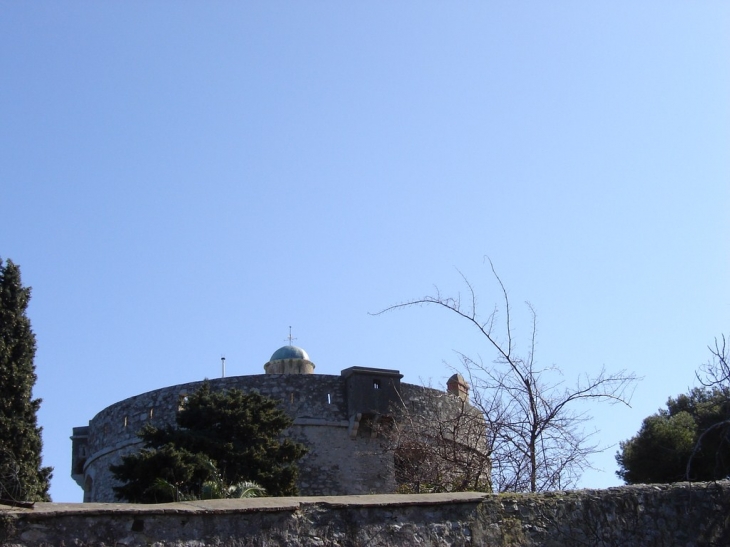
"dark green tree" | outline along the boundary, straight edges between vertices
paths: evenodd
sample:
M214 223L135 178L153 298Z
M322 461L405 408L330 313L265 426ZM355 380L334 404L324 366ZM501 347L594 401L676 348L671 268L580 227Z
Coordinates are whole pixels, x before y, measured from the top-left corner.
M22 286L19 267L9 260L4 263L0 258L0 498L21 501L51 501L48 492L53 468L41 466L41 429L37 424L37 413L42 400L32 398L32 392L36 379L34 360L36 345L29 318L26 313L32 289Z
M247 481L252 481L262 486L269 495L297 495L296 481L299 473L296 463L307 451L303 445L281 437L282 432L292 424L292 420L278 406L277 401L254 392L248 393L235 389L224 391L211 391L209 383L205 382L199 390L188 397L177 417L177 427L170 426L160 429L148 425L138 433L146 445L140 453L126 456L120 465L112 466L111 471L116 479L124 484L114 488L117 497L131 502L154 503L201 497L206 484L212 482L233 485Z
M666 409L661 409L655 414L645 419L638 434L625 442L621 442L616 458L619 468L616 474L629 484L646 483L668 483L686 480L707 481L730 477L730 440L726 426L730 417L730 389L723 387L694 388L690 392L668 400Z

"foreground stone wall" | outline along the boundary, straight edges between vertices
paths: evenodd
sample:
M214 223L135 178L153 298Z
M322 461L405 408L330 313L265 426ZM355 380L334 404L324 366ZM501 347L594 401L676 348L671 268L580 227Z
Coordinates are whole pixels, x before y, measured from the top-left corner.
M400 545L526 547L620 546L625 547L668 546L730 546L730 482L698 484L652 485L531 495L463 493L455 494L351 496L308 498L264 498L249 500L223 500L146 506L126 504L66 504L38 503L33 509L0 508L0 541L7 547L84 546L268 547L351 546L389 547Z

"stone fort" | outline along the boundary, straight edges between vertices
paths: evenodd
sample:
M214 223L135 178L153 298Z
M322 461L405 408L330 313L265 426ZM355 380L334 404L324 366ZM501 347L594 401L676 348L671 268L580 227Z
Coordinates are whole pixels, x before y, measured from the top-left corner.
M412 405L427 414L436 401L440 412L457 412L468 393L468 386L459 374L450 377L446 392L402 382L399 370L359 367L344 368L339 376L314 374L315 365L303 349L288 345L275 351L264 367L265 374L229 377L209 380L212 390L236 388L246 391L256 391L277 400L294 421L286 435L308 447L309 451L299 462L299 490L301 495L309 496L392 493L397 489L393 453L383 449L373 424L390 417L396 404ZM102 410L85 426L72 428L72 476L84 492L84 502L117 502L112 488L116 484L109 470L110 465L121 463L122 456L141 450L142 444L136 433L147 423L159 427L176 423L176 415L187 395L195 391L202 385L202 381L162 388L125 399Z

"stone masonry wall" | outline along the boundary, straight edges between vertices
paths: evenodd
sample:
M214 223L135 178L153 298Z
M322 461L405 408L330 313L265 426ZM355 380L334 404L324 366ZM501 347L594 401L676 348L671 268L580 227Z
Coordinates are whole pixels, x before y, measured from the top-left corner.
M387 493L395 490L392 456L383 450L380 440L363 427L353 439L348 432L350 426L343 378L335 375L276 375L268 374L209 380L214 390L236 388L246 391L256 390L263 394L279 400L283 409L294 419L294 425L287 434L308 447L311 451L299 462L300 476L300 491L308 495L330 495ZM175 417L184 396L197 390L203 382L194 382L160 389L132 397L114 404L101 411L89 422L84 477L89 492L85 499L94 502L114 502L115 498L112 488L116 485L109 471L109 465L120 463L122 456L140 450L141 444L136 434L146 423L159 427L175 423ZM431 389L401 384L408 396L421 396Z
M347 421L338 428L294 425L290 430L290 435L311 448L310 452L299 461L300 473L299 487L301 492L305 492L309 495L334 495L387 493L394 492L396 488L393 469L393 460L391 455L384 451L379 438L372 438L362 429L354 439L349 437Z
M254 390L281 401L281 407L296 421L288 435L310 447L310 452L299 462L302 491L313 495L382 492L372 486L380 481L376 468L388 466L371 465L372 484L361 484L357 481L353 482L353 489L348 492L343 491L343 485L351 484L338 476L344 473L349 476L348 469L359 454L368 451L369 439L359 438L348 443L346 405L343 396L342 380L339 376L321 375L255 375L210 380L212 390L236 388L246 391ZM175 417L184 396L198 390L203 382L195 382L160 389L132 397L111 405L97 414L89 423L88 456L84 470L86 477L91 479L90 501L113 502L115 498L112 487L116 485L109 471L109 466L120 462L123 455L139 450L141 445L136 434L147 422L158 427L175 423ZM335 474L339 480L329 479Z
M255 390L281 401L283 409L295 419L316 417L324 420L335 421L346 419L346 408L344 404L340 377L327 375L253 375L210 380L211 388L215 390L237 388L246 391ZM174 422L183 396L199 389L203 382L193 382L160 389L138 395L116 403L99 412L89 423L89 433L88 450L91 455L116 444L136 440L136 433L148 422L156 426Z
M31 509L0 507L0 542L7 547L85 546L226 547L358 547L386 547L408 545L434 546L545 547L609 546L634 547L692 546L730 546L730 482L702 484L648 485L542 494L487 494L475 493L325 497L315 498L263 498L247 500L221 500L144 506L128 504L64 504L38 503Z

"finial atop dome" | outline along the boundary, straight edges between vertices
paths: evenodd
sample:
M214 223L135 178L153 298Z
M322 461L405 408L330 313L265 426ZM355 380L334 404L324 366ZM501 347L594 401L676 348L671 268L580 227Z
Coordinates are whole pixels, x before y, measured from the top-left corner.
M292 337L292 328L293 327L289 326L289 334L287 338L288 342L290 346L292 345L292 341L298 339Z

